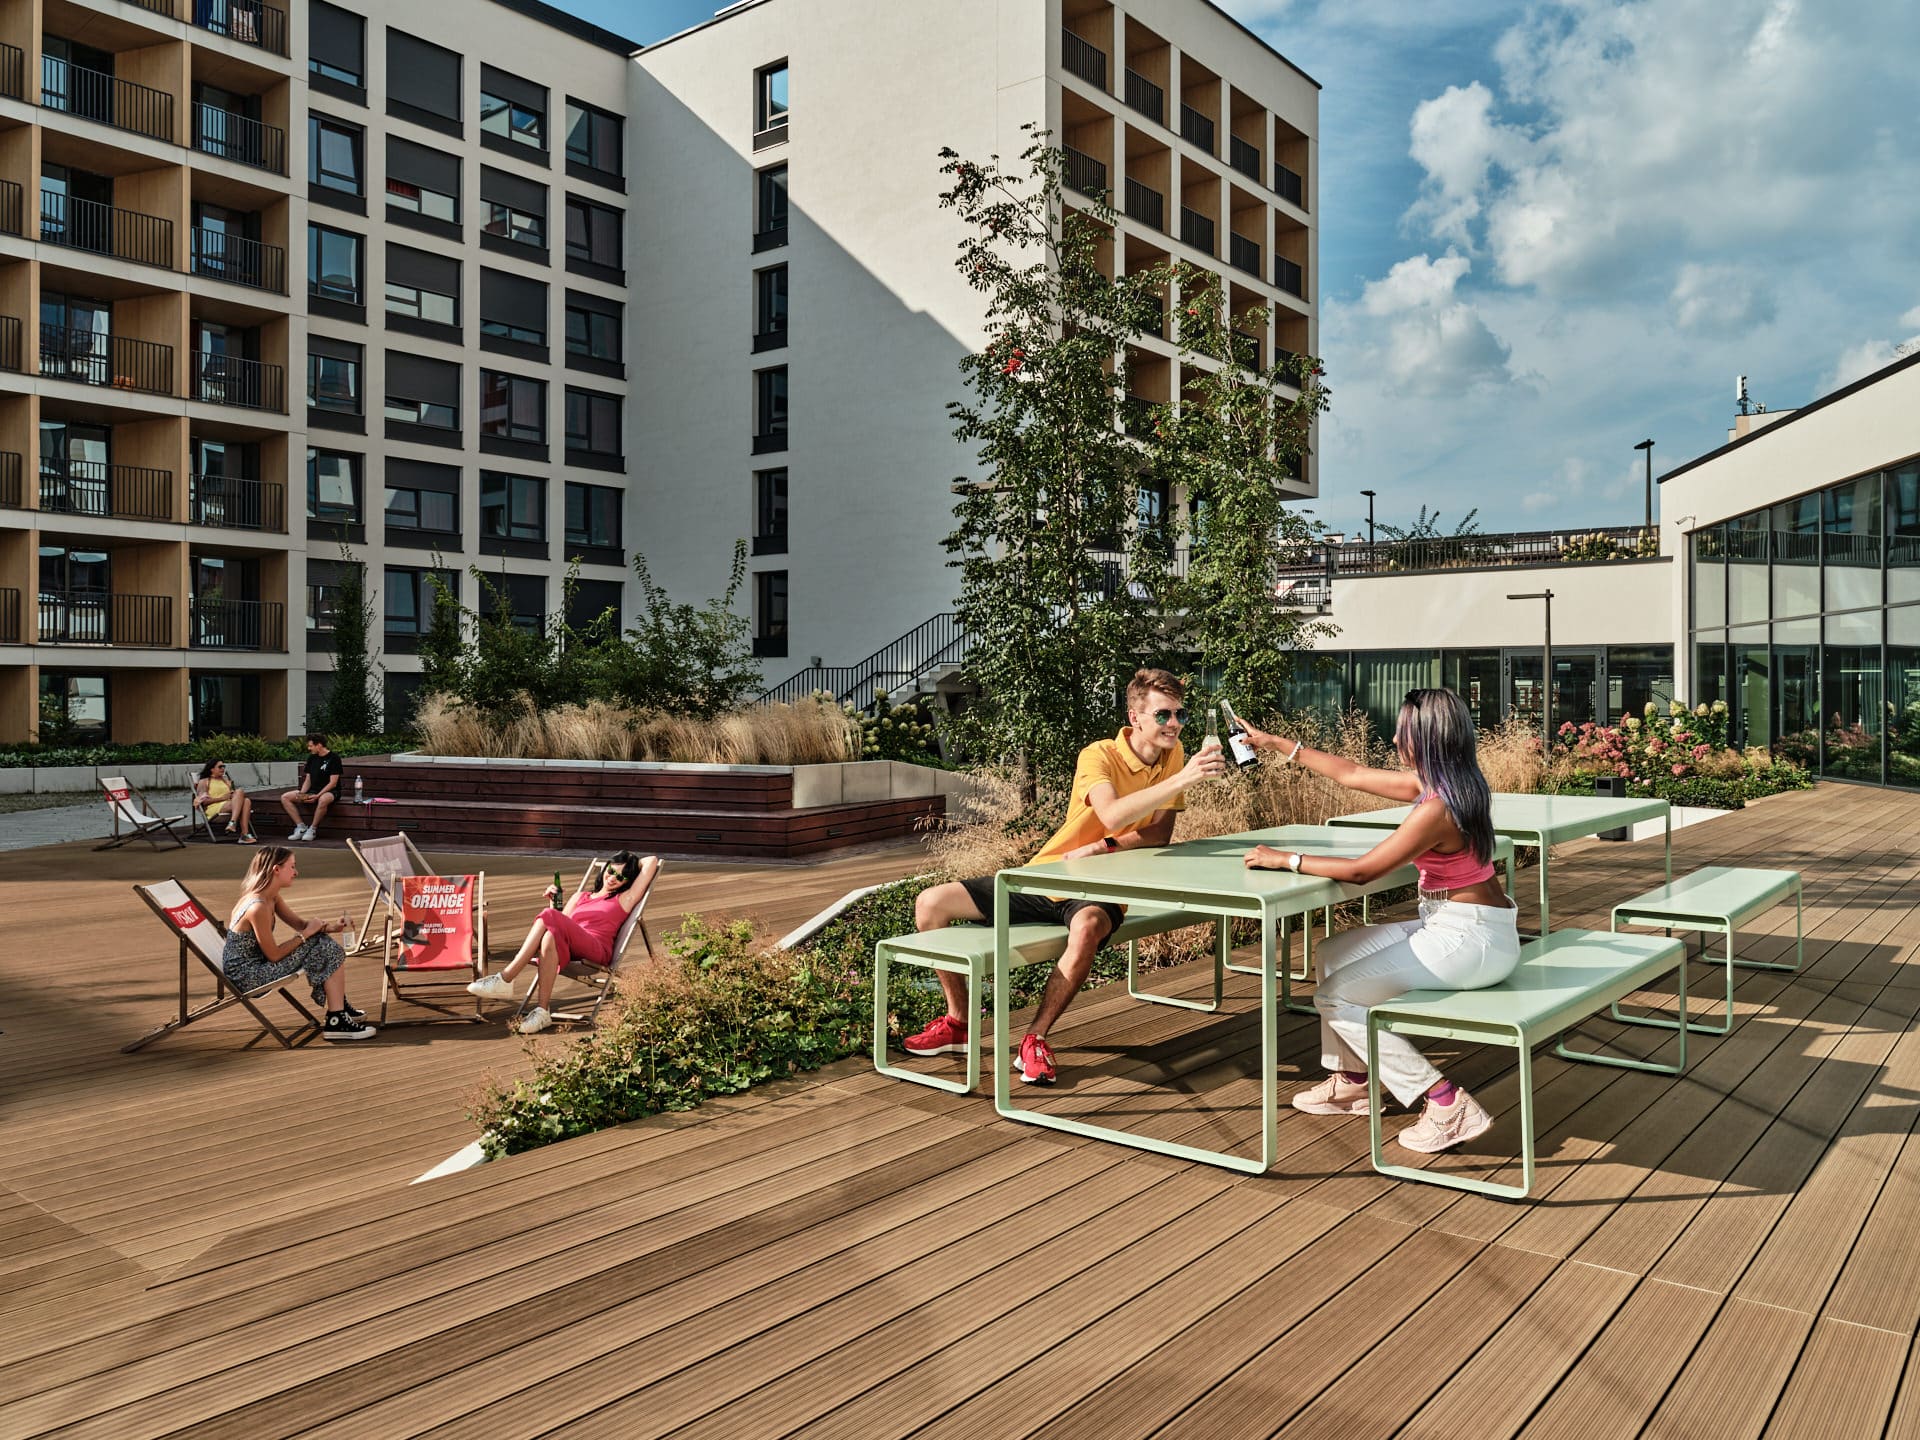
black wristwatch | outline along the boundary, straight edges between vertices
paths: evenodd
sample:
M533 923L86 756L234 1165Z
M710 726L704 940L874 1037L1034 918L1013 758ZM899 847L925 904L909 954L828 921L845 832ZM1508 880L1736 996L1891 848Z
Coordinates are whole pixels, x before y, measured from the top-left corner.
M1112 852L1116 851L1120 848L1117 841L1112 835L1103 837L1103 843L1105 848L1108 852Z

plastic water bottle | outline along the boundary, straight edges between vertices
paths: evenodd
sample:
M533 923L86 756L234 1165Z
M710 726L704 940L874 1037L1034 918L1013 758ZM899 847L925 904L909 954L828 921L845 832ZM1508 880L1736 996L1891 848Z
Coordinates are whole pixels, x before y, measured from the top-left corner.
M356 775L354 782L354 804L363 806L365 802L364 794L363 777Z

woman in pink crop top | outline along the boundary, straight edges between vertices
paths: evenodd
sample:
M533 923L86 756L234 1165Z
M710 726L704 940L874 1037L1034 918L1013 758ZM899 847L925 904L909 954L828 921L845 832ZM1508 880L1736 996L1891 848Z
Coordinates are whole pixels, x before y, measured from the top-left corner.
M1444 688L1408 691L1400 711L1393 741L1406 770L1382 771L1247 727L1249 740L1345 787L1413 805L1409 817L1368 853L1357 858L1304 855L1259 845L1245 856L1246 865L1364 883L1410 862L1417 868L1420 894L1418 919L1349 929L1318 946L1317 1006L1327 1078L1292 1098L1295 1108L1314 1114L1366 1114L1368 1106L1365 1065L1368 1008L1416 989L1466 990L1499 984L1511 974L1519 958L1516 909L1495 876L1490 789L1479 767L1472 714L1457 694ZM1381 1085L1407 1108L1426 1097L1421 1119L1395 1136L1400 1145L1426 1154L1446 1150L1484 1134L1492 1120L1472 1096L1445 1080L1406 1037L1384 1031L1377 1038Z
M524 969L537 962L537 1005L520 1019L520 1033L537 1033L551 1027L550 1002L558 971L575 958L603 966L611 962L613 942L636 904L646 896L660 864L656 856L639 857L624 849L611 857L603 868L598 889L578 891L562 910L556 908L562 896L551 884L544 891L550 905L539 914L517 954L500 970L466 986L469 992L483 999L518 999L513 982Z

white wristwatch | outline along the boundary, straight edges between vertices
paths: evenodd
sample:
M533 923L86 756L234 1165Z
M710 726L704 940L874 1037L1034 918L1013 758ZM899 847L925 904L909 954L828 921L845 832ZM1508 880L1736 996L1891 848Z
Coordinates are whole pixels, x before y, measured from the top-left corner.
M1301 866L1304 856L1299 852L1293 852L1290 856L1288 867L1291 872L1300 873Z

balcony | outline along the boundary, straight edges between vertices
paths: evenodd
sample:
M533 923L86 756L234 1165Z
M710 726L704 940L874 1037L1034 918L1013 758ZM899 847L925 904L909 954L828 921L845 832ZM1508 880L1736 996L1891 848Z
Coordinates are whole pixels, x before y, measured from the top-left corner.
M1243 368L1257 371L1262 368L1262 343L1259 337L1249 332L1236 328L1231 331L1233 356L1236 363Z
M240 43L259 47L277 56L289 56L287 15L285 11L257 0L193 0L192 24ZM164 0L135 0L157 10Z
M1120 400L1121 429L1129 438L1148 439L1154 434L1157 407L1153 402L1141 397L1129 395Z
M286 175L286 136L283 130L217 106L201 103L195 105L193 147L201 152L280 175Z
M24 507L23 458L19 452L0 452L0 508L19 509Z
M1215 125L1213 120L1189 106L1182 104L1180 116L1180 133L1182 138L1210 155L1214 154Z
M1304 299L1304 270L1298 263L1282 257L1276 257L1274 284L1284 292Z
M1125 73L1125 102L1129 107L1153 120L1157 124L1165 124L1166 98L1163 89L1135 71L1128 69Z
M1300 174L1277 162L1274 167L1274 178L1273 189L1280 198L1304 210L1304 180Z
M1062 30L1062 56L1064 68L1091 86L1103 92L1107 91L1107 57L1105 53L1070 30Z
M0 95L21 100L25 98L25 53L20 47L0 41Z
M1230 235L1229 264L1257 278L1262 274L1261 257L1262 246L1256 241L1235 233Z
M1210 256L1215 255L1215 223L1213 219L1183 206L1180 218L1180 238L1183 243L1198 249Z
M23 640L21 625L22 617L22 599L20 590L16 588L0 588L0 644L20 644Z
M156 468L73 460L60 464L42 464L39 476L39 509L44 513L103 519L130 519L163 522L173 521L174 476L171 472Z
M210 403L281 413L285 411L284 367L277 365L214 352L196 352L191 359L190 398Z
M1108 165L1092 156L1071 147L1063 147L1065 159L1064 181L1067 187L1096 199L1104 199L1107 192Z
M1300 358L1297 353L1284 348L1276 347L1274 354L1274 363L1283 373L1284 383L1298 387L1300 382L1295 372L1295 364Z
M284 249L220 231L197 227L192 232L193 249L192 270L197 275L283 295L287 293L286 258Z
M193 595L190 604L190 647L202 649L257 651L285 651L285 607L280 602L224 599L216 591Z
M174 229L172 220L72 196L61 191L41 190L40 242L75 249L170 270L174 265Z
M1129 177L1125 182L1125 215L1158 231L1165 231L1165 202L1163 194Z
M190 476L189 523L208 527L282 533L286 530L285 505L285 486L281 483L226 476L196 474Z
M156 395L174 394L174 348L169 345L43 322L40 328L39 374L44 377Z
M0 316L0 370L20 373L23 369L23 324L18 318L10 316Z
M1233 168L1257 183L1260 177L1260 157L1257 147L1234 135L1230 138L1229 153L1229 163Z
M0 179L0 231L17 236L22 236L24 227L24 188L16 182Z
M41 102L44 107L87 118L114 128L172 144L176 136L174 97L168 93L43 54Z
M168 648L173 645L172 596L113 593L92 590L42 591L39 595L39 639L42 644L89 644L157 648Z

